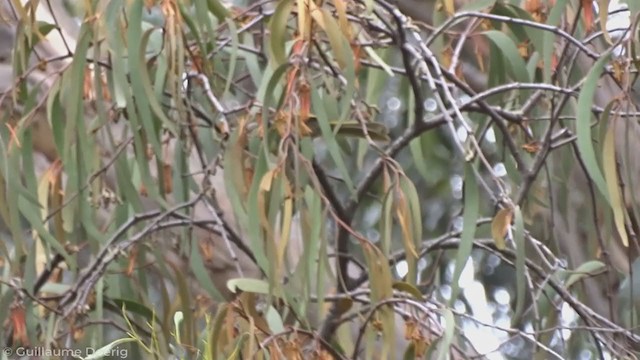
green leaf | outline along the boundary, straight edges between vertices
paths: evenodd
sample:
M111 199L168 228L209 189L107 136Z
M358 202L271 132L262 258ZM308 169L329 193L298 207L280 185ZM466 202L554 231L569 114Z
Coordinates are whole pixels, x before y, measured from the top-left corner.
M530 26L507 22L507 25L518 39L519 42L523 42L528 40L532 42L535 50L542 53L544 46L544 32L542 30L534 28ZM535 22L530 13L520 7L510 4L499 2L497 2L491 12L493 14L509 17L509 18L520 19Z
M638 13L640 13L640 2L632 0L624 0L626 1L621 1L627 4L630 10L630 16L631 20L636 18ZM603 9L603 6L599 8Z
M216 288L211 279L209 273L204 265L200 251L199 245L195 242L199 240L194 238L193 241L194 242L191 247L191 253L190 260L191 268L200 286L202 286L212 297L212 298L217 300L222 301L224 298L218 289Z
M207 0L207 3L209 11L221 22L229 15L229 11L220 1L216 0Z
M48 34L53 30L57 28L57 25L42 21L36 21L37 30L37 34L36 32L33 37L34 41L32 45L34 47L39 43L41 39L45 39Z
M287 32L286 33L289 16L292 10L293 0L284 0L279 2L271 19L270 26L271 33L270 36L270 42L271 58L277 67L284 64L287 62L285 50L286 46Z
M483 33L495 46L502 54L508 63L510 72L513 78L517 81L525 83L530 82L530 79L526 64L524 60L520 55L519 51L512 39L502 32L494 30L484 31Z
M219 348L219 340L221 337L224 330L225 332L225 324L227 316L229 309L229 303L221 303L218 309L214 319L213 324L208 332L210 334L206 350L210 356L208 357L205 356L206 359L214 359L213 354L217 354L222 353L222 349Z
M329 120L318 88L311 88L311 96L313 113L315 113L318 120L318 124L321 130L323 138L326 142L327 148L337 168L351 192L355 191L355 187L353 181L345 163L338 144L334 135L331 129Z
M165 114L153 88L149 74L149 70L146 65L146 50L151 36L159 30L152 28L145 31L142 36L138 59L140 66L139 65L140 77L139 79L140 83L140 87L144 95L143 97L148 100L148 104L152 113L160 119L164 127L170 131L174 136L178 136L178 130L172 121ZM156 84L161 86L165 84Z
M64 73L62 83L60 87L62 103L66 112L66 120L64 136L65 142L63 146L62 156L63 162L69 162L71 147L75 142L75 134L80 121L84 122L84 102L79 100L83 98L84 78L87 62L86 57L87 51L90 44L91 36L90 27L85 24L81 29L80 36L75 51L73 61L69 70ZM77 134L80 136L87 136L84 134Z
M598 9L607 9L607 11L598 11L599 15L600 28L603 33L605 39L611 46L613 43L611 37L607 29L607 21L609 13L608 8L609 10L609 0L597 0Z
M135 300L131 300L122 298L113 298L109 300L111 300L119 310L125 309L127 311L143 316L147 321L152 322L161 323L155 312L145 305Z
M401 281L397 281L392 284L393 289L407 293L414 297L417 300L422 302L423 298L422 294L418 288L417 288L413 285L409 283Z
M572 272L565 282L565 288L569 289L571 287L580 280L586 277L589 277L598 272L606 270L606 264L600 261L596 260L592 260L586 262L582 264Z
M451 350L451 346L453 342L453 338L455 333L455 329L456 325L454 316L451 310L447 308L441 310L445 322L444 329L444 334L440 339L438 343L438 350L436 358L438 360L445 360L449 359L449 355Z
M65 261L72 270L77 268L76 260L68 253L64 247L45 227L40 214L40 209L21 197L18 200L18 207L31 226L46 243L58 253L64 257Z
M609 60L609 53L602 55L594 65L587 75L578 99L576 120L577 134L577 146L589 176L606 200L611 203L606 182L600 169L597 161L592 141L591 121L592 117L591 108L593 104L593 99L604 64Z
M514 239L516 250L515 268L516 270L516 305L512 319L512 325L519 324L523 312L526 299L526 293L525 295L527 281L525 264L526 260L525 247L525 235L524 222L521 210L519 206L516 206L514 213Z
M229 29L231 41L231 48L227 50L230 55L228 62L228 68L227 77L223 93L222 98L226 97L229 91L231 85L234 80L234 76L236 68L238 56L239 49L239 45L238 30L234 22L228 19L226 22Z
M496 5L496 0L478 0L474 1L467 2L457 11L464 12L479 11L493 6Z
M273 306L269 306L269 308L265 316L267 322L272 333L277 334L285 331L285 327L282 318L278 312Z
M556 41L555 34L548 31L543 34L543 47L542 52L544 65L543 78L544 83L551 83L552 68L551 70L552 62L552 58L554 49L554 45ZM566 9L568 0L557 0L555 5L551 9L550 13L547 19L547 25L558 26Z
M339 66L343 69L347 68L351 62L353 64L353 55L350 50L347 40L342 33L339 25L332 15L323 6L320 10L325 26L325 30L333 51L333 54Z
M431 179L430 172L428 169L427 161L424 153L424 149L422 145L422 141L423 136L420 136L410 142L409 147L413 160L413 164L418 172L424 179L428 183ZM415 120L415 96L413 91L408 91L407 120L407 126L414 126ZM419 104L419 106L423 106L423 104Z
M270 111L270 107L273 106L279 109L284 97L284 92L280 83L281 80L284 76L289 67L288 64L284 63L276 68L270 76L264 75L258 97L262 95L263 97L262 118L263 131L264 137L262 142L265 153L269 153L268 145L269 143L269 136L270 122L272 118ZM274 97L276 97L275 106L273 105L274 101ZM263 81L267 79L269 81ZM264 94L262 91L264 88Z
M464 182L464 201L463 226L460 243L456 255L455 270L452 279L452 294L449 302L450 306L456 301L459 291L459 280L463 270L467 262L470 258L471 253L476 230L476 224L479 214L479 190L475 173L476 164L465 163Z
M260 147L257 160L254 168L253 179L249 193L247 205L247 219L252 219L252 221L248 221L249 244L259 266L266 274L270 274L270 269L272 265L268 257L266 245L264 239L264 234L260 222L256 220L260 218L260 212L259 199L261 179L270 169L271 165L268 160L268 155L264 152L264 147ZM269 279L274 281L276 279Z
M238 278L234 279L230 279L227 283L227 288L233 293L238 293L238 291L248 292L262 294L269 294L269 284L263 280L248 278Z

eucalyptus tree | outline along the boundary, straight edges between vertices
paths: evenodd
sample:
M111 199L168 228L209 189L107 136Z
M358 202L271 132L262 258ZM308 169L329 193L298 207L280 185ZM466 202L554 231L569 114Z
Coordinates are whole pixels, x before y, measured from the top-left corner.
M637 34L635 23L614 31L588 0L487 1L383 0L310 2L289 0L229 4L217 1L111 1L3 1L0 16L0 84L3 125L0 129L0 214L3 224L1 304L8 309L0 318L8 326L0 334L14 348L27 345L58 349L101 348L112 357L203 357L364 358L529 357L628 356L640 341L636 332L634 261L637 253L638 177L635 77ZM640 5L630 3L626 15L635 20Z

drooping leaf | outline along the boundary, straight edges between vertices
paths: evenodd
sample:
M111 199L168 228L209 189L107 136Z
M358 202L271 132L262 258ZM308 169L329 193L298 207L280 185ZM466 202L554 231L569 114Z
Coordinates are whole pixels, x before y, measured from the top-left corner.
M514 241L516 249L515 269L516 271L516 304L513 317L512 318L512 324L517 324L521 321L521 317L524 310L526 299L525 293L527 288L527 281L525 264L526 260L525 245L525 233L523 216L519 206L516 206L514 213Z
M463 223L462 234L460 240L460 245L457 250L454 273L452 279L451 285L452 289L451 297L449 301L451 305L456 301L459 291L459 279L466 264L470 257L476 230L476 222L479 215L479 206L480 196L474 168L478 164L465 163L464 190L464 202Z
M543 39L543 47L542 54L544 66L543 77L543 81L546 83L550 83L552 74L555 70L552 65L553 64L554 48L555 39L554 34L548 32L544 32ZM547 25L556 26L559 24L566 9L568 0L556 0L555 6L551 7L549 15L547 19Z
M520 55L520 53L514 42L508 36L501 32L494 30L490 30L483 33L495 46L500 51L506 60L511 74L516 81L527 83L531 81L524 61Z
M589 176L594 183L599 192L610 202L609 195L606 183L597 161L592 139L591 125L592 114L591 107L599 78L605 64L609 58L609 54L605 54L599 59L595 63L589 72L583 86L578 99L576 120L577 134L577 146L584 163Z
M292 6L293 4L291 0L287 0L279 2L271 19L270 26L271 33L270 40L270 48L273 61L276 66L283 65L286 61L285 47L286 41L286 29L289 16L292 10Z
M321 130L323 138L327 144L328 150L349 189L354 190L354 184L346 165L336 140L332 133L329 122L320 93L314 89L311 92L312 105L313 111L316 115L318 120L318 125Z
M455 332L455 319L451 310L447 308L445 308L440 311L442 311L442 315L444 319L444 333L439 340L438 345L438 350L437 354L436 359L441 360L445 360L449 358L450 348L452 344Z
M604 37L610 45L613 43L610 33L607 30L607 24L609 12L609 0L598 0L598 7L600 11L598 12L599 18L599 22L600 28L603 33ZM591 28L590 23L587 19L587 10L585 7L586 0L582 0L582 5L585 16L585 23L587 24L587 28ZM591 17L593 17L592 9L593 5L592 4L588 4ZM591 19L591 23L594 21Z
M608 191L611 207L613 211L615 226L622 243L625 247L629 247L629 240L625 225L625 208L618 179L618 173L615 145L615 126L621 126L614 121L609 124L605 137L603 147L602 161L605 179Z

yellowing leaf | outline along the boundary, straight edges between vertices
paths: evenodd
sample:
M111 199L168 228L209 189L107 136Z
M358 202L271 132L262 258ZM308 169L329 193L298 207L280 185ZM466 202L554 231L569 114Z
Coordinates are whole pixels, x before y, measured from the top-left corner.
M615 226L624 246L628 247L629 243L625 225L624 205L623 205L621 192L618 184L618 180L615 153L615 139L614 137L615 123L611 123L607 130L603 145L602 161L605 179L613 212Z
M348 56L353 57L353 53L349 54L345 52L349 49L346 45L346 39L343 34L339 31L340 27L331 14L327 10L320 8L312 2L310 2L311 14L313 18L326 33L336 60L340 67L344 69L347 65L349 61Z
M275 170L270 170L262 177L259 188L261 192L270 191L275 174Z
M267 199L267 193L271 191L272 186L274 178L276 175L276 171L277 170L273 169L264 174L264 175L260 181L258 196L258 205L259 221L262 226L266 232L268 239L273 239L273 230L268 218Z
M416 249L415 249L411 222L411 218L408 205L404 195L400 190L398 196L396 207L396 215L400 224L401 229L403 238L403 242L405 246L405 250L409 253L406 255L410 255L416 259L418 256Z
M376 247L367 242L362 242L364 252L370 276L371 298L374 301L381 301L393 297L393 284L390 267L387 259L381 251ZM380 320L381 330L383 334L383 345L381 358L389 358L383 355L391 349L395 349L395 326L394 319L395 315L393 309L387 306L384 306L377 309L376 314Z
M503 250L507 247L504 239L507 233L509 227L511 223L513 217L513 213L511 209L500 209L497 213L493 219L491 227L492 236L498 249Z
M603 34L605 39L609 44L613 44L609 31L607 31L606 27L609 14L609 12L607 11L599 11L599 23ZM598 3L599 9L608 9L609 7L609 0L598 0Z
M448 15L450 16L454 14L455 11L454 2L453 0L443 0L444 9L447 14Z
M342 32L347 39L352 40L353 38L350 25L347 18L347 8L345 0L333 0L334 5L336 9L338 16L338 21Z
M293 200L291 194L291 187L288 180L283 178L286 196L284 200L284 204L282 212L282 218L280 232L281 232L280 239L277 245L278 266L277 267L279 275L282 275L285 251L290 238L293 215Z
M311 23L310 19L309 2L312 0L298 0L296 3L298 14L297 18L298 24L298 30L302 39L308 42L311 38Z

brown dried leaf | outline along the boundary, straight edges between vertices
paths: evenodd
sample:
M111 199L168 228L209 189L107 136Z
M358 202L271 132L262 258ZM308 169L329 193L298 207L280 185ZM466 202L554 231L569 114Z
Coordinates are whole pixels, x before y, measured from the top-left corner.
M16 305L11 308L8 321L10 321L13 328L13 332L12 337L14 343L18 343L24 346L29 346L29 340L27 334L26 322L25 315L25 311L23 305Z
M583 13L583 17L585 24L587 30L588 30L592 29L594 21L593 1L591 0L581 0Z
M535 141L522 145L522 148L529 153L537 153L540 149L541 147L541 143L538 141Z
M138 253L138 249L135 245L130 252L129 254L128 261L127 270L126 268L125 275L128 277L130 277L135 269L137 255Z
M171 165L164 163L163 166L162 172L164 188L164 193L169 195L172 191L172 170Z

